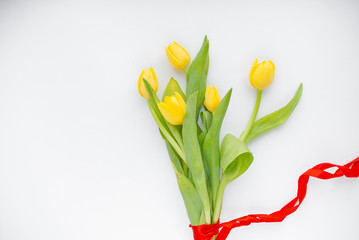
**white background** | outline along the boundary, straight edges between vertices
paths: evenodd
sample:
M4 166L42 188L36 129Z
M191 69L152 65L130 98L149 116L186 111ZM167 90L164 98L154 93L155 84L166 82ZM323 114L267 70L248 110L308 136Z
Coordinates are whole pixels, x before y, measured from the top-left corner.
M123 1L2 1L0 3L0 240L53 240L171 239L180 240L192 238L189 223L165 147L145 102L137 93L137 80L142 69L153 65L160 82L158 94L162 94L168 80L173 76L185 87L185 75L168 63L164 49L171 41L176 41L186 48L194 59L206 33L210 42L210 66L207 84L215 85L223 96L228 89L233 87L232 99L223 125L221 137L230 132L239 136L248 120L255 102L255 90L249 85L248 76L253 60L258 57L260 61L270 59L277 65L274 83L264 91L259 116L272 112L288 102L302 81L304 85L303 96L295 111L286 124L258 138L249 145L256 159L250 169L226 189L222 217L223 221L253 213L269 213L279 209L295 196L298 176L307 169L321 162L347 163L359 155L359 66L359 1L338 1L134 1L130 4ZM228 239L306 240L323 239L332 240L336 239L357 240L359 223L359 180L343 178L329 181L311 180L306 199L298 211L281 223L257 224L233 230Z

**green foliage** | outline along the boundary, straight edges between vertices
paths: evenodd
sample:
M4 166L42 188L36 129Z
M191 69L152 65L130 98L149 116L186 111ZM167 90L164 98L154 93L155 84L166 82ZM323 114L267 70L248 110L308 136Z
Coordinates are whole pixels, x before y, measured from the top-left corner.
M183 134L183 139L185 154L189 169L192 174L193 183L201 200L206 222L207 224L210 223L210 204L208 192L206 182L206 176L203 164L201 151L197 135L196 107L197 95L197 91L188 98L187 107L184 119L182 134Z
M162 98L164 101L165 96L172 96L176 93L174 92L178 92L184 100L186 103L186 99L187 99L184 93L178 83L174 78L171 78L168 83L163 95L163 98Z
M253 156L246 145L246 144L241 141L237 138L231 134L227 134L224 138L221 145L221 159L220 164L223 172L222 179L226 184L234 180L244 173L249 167L253 161Z
M198 92L197 98L196 111L196 115L198 119L199 110L203 104L205 95L206 87L207 76L209 64L209 58L208 54L209 46L209 42L206 35L205 37L202 46L200 50L191 64L188 71L187 76L187 82L186 95L190 97L193 93Z
M193 184L185 175L181 165L181 160L168 142L166 141L167 148L173 167L175 171L179 188L185 204L188 216L192 225L196 225L200 224L200 220L202 212L202 205L201 201Z
M200 113L200 117L202 121L202 131L200 132L198 137L201 148L203 147L203 142L206 135L211 125L212 119L212 113L206 110L205 110Z
M165 141L172 164L191 224L194 226L198 225L216 223L219 219L222 206L224 190L226 186L240 176L249 168L253 161L253 155L247 147L247 143L264 133L282 124L288 119L300 100L303 88L302 83L291 101L284 107L256 121L256 117L258 112L261 99L261 91L258 92L256 104L250 120L240 139L230 134L226 134L220 145L220 131L231 97L232 90L231 88L220 102L216 110L212 113L206 110L201 111L205 97L209 58L208 54L209 44L206 36L201 48L187 71L187 86L185 95L177 81L171 78L163 94L163 99L167 96L173 96L177 91L187 103L183 126L174 126L166 121L158 107L159 99L149 83L144 79L145 86L149 94L148 104L151 112L159 128L161 135ZM197 121L200 115L202 122L202 130Z
M211 123L211 125L205 137L203 144L203 156L206 167L207 166L209 174L209 178L212 196L212 206L215 205L216 198L219 184L220 180L220 157L219 140L219 136L222 123L228 107L232 91L231 88L221 101L217 108L213 113L213 117Z
M289 117L294 110L298 103L300 99L302 94L303 86L301 83L292 99L287 105L280 109L256 121L253 126L251 130L245 140L246 144L252 140L262 134L274 128L279 126L285 122Z

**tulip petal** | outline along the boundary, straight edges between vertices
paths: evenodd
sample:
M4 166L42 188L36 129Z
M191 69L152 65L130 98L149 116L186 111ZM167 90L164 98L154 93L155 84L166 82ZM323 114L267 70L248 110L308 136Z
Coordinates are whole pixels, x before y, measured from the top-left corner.
M169 47L167 48L166 49L166 53L169 60L172 65L176 68L177 68L181 69L181 65L182 67L181 63L171 51Z
M181 125L183 122L184 117L186 109L186 104L178 92L177 93L176 91L174 96L165 96L164 98L164 102L159 102L158 106L163 116L167 121L173 125Z
M153 88L156 93L158 89L158 80L155 72L152 66L150 69L150 70L152 74L151 76L152 76L154 81L153 84L154 82L154 86Z
M182 123L176 108L174 108L165 103L162 102L158 104L158 106L163 116L167 121L173 125L179 125Z
M256 58L252 65L249 76L250 82L251 83L253 87L256 87L252 84L254 84L253 81L253 75L258 65L257 62L258 64L258 59Z
M158 82L157 77L153 68L151 67L152 68L147 68L143 70L142 71L139 78L138 85L138 89L141 96L147 99L149 98L149 94L145 86L143 79L145 79L151 86L155 93L158 89Z
M216 109L220 101L220 96L217 89L213 86L208 86L206 90L205 97L204 105L209 111L214 112Z
M169 46L165 48L167 56L171 64L175 67L179 69L185 69L189 63L190 61L190 56L186 50L176 42L174 42L169 45Z
M181 46L178 43L174 42L170 47L171 51L176 57L178 60L184 64L189 63L190 61L190 56L188 52Z
M261 90L269 86L273 81L274 77L275 67L272 61L269 60L268 62L264 61L258 64L257 63L258 60L256 59L253 64L250 72L249 77L251 85L259 90Z
M274 63L270 60L268 62L272 65L273 71L275 71L275 67Z
M183 110L187 109L186 108L186 104L182 97L181 96L178 92L175 92L175 96L179 104L179 107Z
M144 70L142 70L140 76L139 75L138 86L138 90L141 96L145 98L149 98L148 97L147 95L147 97L145 96L145 92L147 92L146 88L145 90L144 88L143 75Z

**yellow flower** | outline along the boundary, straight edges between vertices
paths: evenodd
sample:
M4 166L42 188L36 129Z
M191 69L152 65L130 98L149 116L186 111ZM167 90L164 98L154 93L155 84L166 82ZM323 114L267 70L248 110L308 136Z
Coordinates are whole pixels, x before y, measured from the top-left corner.
M219 104L220 102L220 96L216 87L212 86L208 86L206 90L205 97L205 99L204 104L209 111L214 112Z
M176 68L180 69L185 70L190 62L190 56L186 50L181 46L175 42L174 42L169 45L169 46L164 49L166 49L166 53L168 57L170 63Z
M249 75L250 82L253 87L259 90L261 90L267 87L273 82L275 70L275 66L271 60L267 61L264 61L258 64L257 65L258 59L256 59L253 64Z
M151 67L152 68L147 68L143 70L142 71L139 78L138 83L138 89L141 96L147 99L149 98L149 93L148 93L144 83L143 78L150 84L154 91L155 92L157 92L158 88L158 82L157 77L153 68Z
M171 96L167 96L164 98L164 102L162 102L158 103L158 105L159 109L163 116L167 121L173 125L182 125L183 123L184 118L186 109L186 104L179 93L175 91L175 95Z

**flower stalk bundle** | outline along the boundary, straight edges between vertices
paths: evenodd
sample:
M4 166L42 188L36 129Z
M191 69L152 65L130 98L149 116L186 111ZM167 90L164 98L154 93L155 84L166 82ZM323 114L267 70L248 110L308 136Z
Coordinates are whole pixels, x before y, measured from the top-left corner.
M237 227L233 221L223 224L219 223L225 187L240 176L249 168L253 161L253 156L247 144L262 134L284 123L295 109L301 97L303 88L302 83L289 103L280 109L261 118L257 119L262 93L273 81L275 72L275 65L270 61L258 62L257 58L253 63L249 76L249 82L257 91L256 101L252 114L246 127L239 137L228 133L220 141L220 130L231 98L232 88L221 98L216 86L207 86L207 76L209 64L209 40L205 37L201 48L192 62L189 54L184 48L175 42L166 47L166 53L169 61L175 68L182 69L186 75L186 88L183 92L177 81L171 77L168 83L161 100L156 94L159 82L153 68L144 69L140 75L138 82L138 88L140 95L146 99L151 113L159 128L160 134L165 142L169 155L185 205L189 219L194 232L195 239L225 239L231 228ZM267 221L283 220L290 213L288 209L281 219L277 216L270 218L261 217ZM250 218L252 222L259 222L260 216ZM218 235L218 231L221 227L228 231ZM359 169L359 163L355 165ZM287 207L291 207L290 203Z

